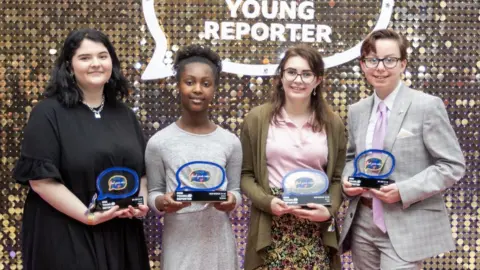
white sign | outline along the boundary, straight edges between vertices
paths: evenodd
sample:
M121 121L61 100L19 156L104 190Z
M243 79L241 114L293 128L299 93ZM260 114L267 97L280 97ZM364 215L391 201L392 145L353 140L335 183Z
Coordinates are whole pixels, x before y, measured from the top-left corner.
M243 40L248 37L258 42L267 41L275 41L332 43L330 36L332 32L332 27L324 24L315 24L315 9L313 1L277 1L235 0L225 0L225 5L229 8L231 21L205 21L203 36L204 40ZM155 13L154 0L142 0L143 12L147 26L155 42L155 47L153 55L142 76L143 81L163 78L174 75L171 65L164 64L164 59L168 49L166 36L160 25ZM223 72L253 76L269 76L274 75L278 64L245 64L222 60ZM362 41L352 47L342 52L324 58L326 68L337 66L358 58ZM394 0L382 0L380 14L373 30L383 29L387 28L393 12ZM276 23L269 24L262 22L262 18L266 20L276 18L288 20L292 19L305 21L304 24L288 23L284 24ZM239 15L247 19L257 19L257 23L251 24L238 20ZM289 39L285 39L285 33L289 34Z

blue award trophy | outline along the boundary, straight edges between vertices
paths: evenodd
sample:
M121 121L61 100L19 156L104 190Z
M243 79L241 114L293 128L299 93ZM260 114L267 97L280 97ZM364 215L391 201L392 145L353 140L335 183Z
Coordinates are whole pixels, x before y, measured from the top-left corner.
M139 205L144 203L144 198L133 196L139 190L140 180L138 174L134 170L124 167L112 167L101 172L97 178L96 183L97 192L93 197L89 207L89 211L97 210L100 211L104 211L109 209L116 205L117 205L121 208L125 208L129 206L137 207Z
M284 176L282 185L283 189L282 200L288 205L305 205L309 203L315 203L325 205L331 205L330 195L324 193L328 190L329 184L328 176L322 171L311 169L298 169L288 173L288 174Z
M173 197L175 201L190 202L212 202L227 201L227 191L219 189L224 185L226 177L225 169L218 164L206 161L192 161L194 162L189 162L181 166L176 173L177 186Z
M348 181L355 187L373 188L378 189L383 186L385 186L395 182L395 181L387 178L394 172L395 164L395 157L389 152L384 150L374 149L368 149L359 154L354 161L354 174L348 178ZM360 166L363 162L364 168L363 172L359 171ZM383 173L384 169L387 171Z

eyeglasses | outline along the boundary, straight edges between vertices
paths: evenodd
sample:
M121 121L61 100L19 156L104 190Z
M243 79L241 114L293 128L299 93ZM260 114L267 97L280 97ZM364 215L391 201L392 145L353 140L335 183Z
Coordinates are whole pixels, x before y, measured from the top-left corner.
M395 68L400 58L396 57L387 57L385 58L364 58L363 61L364 62L366 67L369 68L377 68L380 63L381 62L382 62L385 68L391 69Z
M301 73L296 73L298 72L294 69L289 68L284 70L283 71L283 78L289 82L294 82L299 75L303 83L308 84L312 83L315 79L315 77L316 77L314 73L310 71L305 71Z

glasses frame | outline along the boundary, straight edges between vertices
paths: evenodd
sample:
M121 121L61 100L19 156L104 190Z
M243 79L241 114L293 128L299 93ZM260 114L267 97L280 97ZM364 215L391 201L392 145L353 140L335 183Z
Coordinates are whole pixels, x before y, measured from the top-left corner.
M379 64L382 63L385 68L388 69L393 69L398 66L398 62L402 60L400 57L388 57L382 58L370 57L366 57L362 59L362 61L365 65L365 67L370 68L378 68ZM395 65L391 67L387 66L384 61L387 59L395 59ZM377 65L373 66L370 66L368 65L366 60L370 60L373 59L377 59L378 61Z
M311 71L310 71L313 75L312 80L309 82L305 82L304 78L303 77L302 73L296 73L298 72L294 69L283 69L282 72L282 78L286 78L284 79L289 82L294 82L299 75L301 79L301 81L305 84L310 84L314 82L316 80L317 76ZM288 80L285 76L285 72L288 70L295 70L296 74L293 80Z

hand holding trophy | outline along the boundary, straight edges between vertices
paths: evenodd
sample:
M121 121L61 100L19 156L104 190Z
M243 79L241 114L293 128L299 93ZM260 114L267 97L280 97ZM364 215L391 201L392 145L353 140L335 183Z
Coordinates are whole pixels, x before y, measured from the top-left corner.
M163 207L161 208L167 213L172 213L189 206L192 204L190 202L186 202L176 201L173 199L174 193L170 192L165 194L165 195L161 197Z
M234 196L231 192L227 192L227 201L218 202L214 203L214 207L218 210L220 211L229 212L235 209L236 204L236 200L235 195Z

